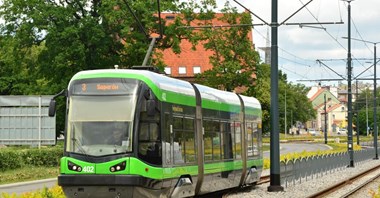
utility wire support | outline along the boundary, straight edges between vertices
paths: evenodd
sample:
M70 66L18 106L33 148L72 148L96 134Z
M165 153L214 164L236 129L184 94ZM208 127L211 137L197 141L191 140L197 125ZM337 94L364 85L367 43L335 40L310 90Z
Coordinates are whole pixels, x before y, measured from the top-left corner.
M264 20L254 13L247 8L236 0L233 1L242 7L253 15L257 18L264 23L264 24L269 26L270 24Z
M294 13L280 24L278 22L278 0L272 0L271 7L271 23L269 24L265 21L252 12L236 0L233 1L241 6L260 20L271 27L271 42L271 74L270 72L271 80L271 90L270 121L270 126L271 130L270 137L270 147L271 151L270 156L270 186L268 186L268 191L283 191L283 187L281 186L280 177L279 139L279 125L278 90L278 27L282 25L293 16L306 6L306 5L303 6ZM316 24L322 24L320 23L307 23L307 25ZM295 25L299 25L304 23L294 23ZM308 4L313 1L314 0L309 0Z
M316 61L330 70L339 76L342 77L342 80L347 80L345 77L338 73L328 66L319 60L316 60Z
M283 21L279 26L283 25L283 24L296 14L301 10L307 6L307 5L313 1L314 0L311 0L305 4L295 12Z
M378 143L377 136L378 138L377 120L377 105L376 92L377 86L376 69L376 65L378 61L376 61L376 45L380 43L380 42L373 42L361 39L351 38L350 35L347 39L350 41L351 40L362 41L360 42L370 43L374 45L374 60L373 58L374 64L373 63L374 69L374 79L373 77L374 85L374 119L374 141L375 155L374 159L376 160L379 159L378 156ZM349 5L350 7L350 4Z
M354 167L353 143L352 118L352 97L351 82L352 68L351 47L351 4L350 4L352 0L343 0L348 2L348 45L347 62L348 78L347 76L348 88L348 129L347 142L349 157L349 163L348 167Z
M352 80L354 80L358 79L359 75L360 76L374 66L374 64L373 64L367 68L359 74ZM377 64L380 60L377 60L376 62Z

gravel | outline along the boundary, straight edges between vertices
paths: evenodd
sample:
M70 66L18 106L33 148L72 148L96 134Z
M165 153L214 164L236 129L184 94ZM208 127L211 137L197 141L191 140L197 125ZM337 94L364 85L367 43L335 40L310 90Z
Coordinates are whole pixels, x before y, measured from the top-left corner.
M242 192L237 192L223 197L232 198L257 198L268 198L279 197L284 198L289 197L293 198L304 197L308 197L326 188L343 180L351 177L375 166L380 165L380 160L369 160L356 165L349 168L344 168L337 170L332 173L328 173L322 176L316 177L307 181L303 180L300 184L298 181L295 185L291 184L286 187L283 185L285 191L277 192L268 192L267 189L270 184L268 183L261 185L256 186L249 189L242 190ZM269 170L264 170L262 175L269 175ZM359 196L362 197L371 197L369 193L368 194ZM344 194L334 194L333 198L334 197L339 197ZM377 192L377 187L373 191ZM348 192L346 191L341 193Z

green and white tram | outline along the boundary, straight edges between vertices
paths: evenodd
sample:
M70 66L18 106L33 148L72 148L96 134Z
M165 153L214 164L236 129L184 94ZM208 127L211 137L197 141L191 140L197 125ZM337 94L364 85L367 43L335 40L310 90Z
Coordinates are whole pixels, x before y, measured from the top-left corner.
M150 71L140 70L108 69L79 72L73 76L65 93L67 101L64 155L60 163L60 173L58 183L63 189L67 197L190 197L257 182L262 172L263 162L261 134L261 105L255 98L245 96L171 78ZM54 116L55 104L54 98L51 103L50 114Z

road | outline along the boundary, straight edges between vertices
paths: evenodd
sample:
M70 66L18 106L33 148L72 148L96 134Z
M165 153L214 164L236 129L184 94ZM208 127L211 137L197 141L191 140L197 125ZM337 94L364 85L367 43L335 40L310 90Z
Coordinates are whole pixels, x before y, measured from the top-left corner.
M2 193L6 193L13 194L11 193L20 194L27 192L32 192L37 190L42 189L45 187L50 188L57 184L57 178L50 178L52 179L37 180L35 181L23 182L12 184L0 185L0 196Z
M280 155L283 155L289 153L299 153L305 151L309 152L310 151L326 150L330 150L332 148L324 144L306 143L280 143ZM270 151L266 151L268 152L264 152L264 158L269 158L270 156Z
M16 183L14 184L0 185L0 196L2 192L3 193L9 193L9 194L13 193L20 194L26 192L32 192L37 190L42 189L45 187L49 188L57 184L57 178L53 178L51 179L39 180L35 181ZM282 154L299 152L306 151L327 150L331 148L323 144L300 143L287 143L285 144L281 143L280 146L280 153ZM264 159L265 157L269 158L269 152L264 152Z

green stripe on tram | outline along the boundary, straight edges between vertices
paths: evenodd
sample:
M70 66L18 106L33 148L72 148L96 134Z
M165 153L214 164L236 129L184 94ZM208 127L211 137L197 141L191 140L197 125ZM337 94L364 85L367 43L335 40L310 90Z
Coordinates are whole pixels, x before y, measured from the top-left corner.
M187 165L168 168L161 168L150 166L136 158L130 158L130 174L140 175L148 178L157 179L164 179L177 178L182 175L186 175L188 174L193 176L198 174L198 165ZM207 174L213 174L222 172L227 171L242 170L242 160L237 161L224 162L206 163L204 165L204 172L207 176ZM263 165L263 159L247 160L247 166L249 167L253 166L262 167Z

